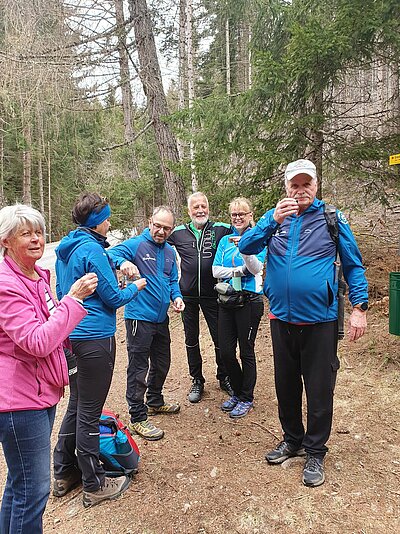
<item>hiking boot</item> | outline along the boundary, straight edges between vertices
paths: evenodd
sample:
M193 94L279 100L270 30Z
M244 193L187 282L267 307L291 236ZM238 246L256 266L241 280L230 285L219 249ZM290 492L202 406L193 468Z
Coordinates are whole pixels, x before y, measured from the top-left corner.
M221 406L221 410L225 412L231 412L235 407L238 403L239 401L238 397L234 396L231 396L228 400L224 401Z
M225 379L221 380L220 381L220 388L224 391L231 397L235 396L234 395L234 392L230 383L230 381L229 377L225 377Z
M325 480L324 467L324 460L308 454L305 465L303 471L303 484L309 487L315 487L319 486L323 484Z
M72 490L80 484L82 479L82 474L78 469L74 469L62 479L55 479L53 483L53 495L56 497L62 497Z
M297 449L292 448L287 442L281 441L273 450L266 454L265 459L271 464L278 464L282 463L286 460L291 457L301 456L305 456L305 452L303 448Z
M229 415L232 418L241 418L246 416L253 408L253 403L249 401L239 401L236 405L231 411Z
M200 401L202 397L204 389L204 384L198 379L194 379L190 390L188 396L188 400L192 403L196 403Z
M120 496L123 492L127 490L130 484L131 480L128 476L121 476L119 477L105 477L104 484L101 488L94 492L90 492L86 491L83 492L83 503L84 507L90 507L96 505L105 500L111 500L115 499Z
M147 419L139 422L131 422L127 424L128 428L131 433L133 432L137 434L147 440L151 441L155 441L161 439L164 435L164 431L158 428L154 425Z
M148 406L147 416L151 416L159 414L175 414L179 412L180 411L180 407L179 403L166 403L163 405L158 407L154 406Z

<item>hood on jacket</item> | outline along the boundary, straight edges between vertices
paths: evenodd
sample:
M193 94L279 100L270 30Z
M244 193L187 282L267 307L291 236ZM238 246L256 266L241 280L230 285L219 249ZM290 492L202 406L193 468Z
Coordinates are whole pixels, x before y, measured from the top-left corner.
M82 245L95 242L105 247L107 246L106 238L96 233L96 234L87 229L79 228L78 229L71 231L68 235L63 238L58 246L55 251L57 258L64 263L68 263L71 256L76 250L76 249Z

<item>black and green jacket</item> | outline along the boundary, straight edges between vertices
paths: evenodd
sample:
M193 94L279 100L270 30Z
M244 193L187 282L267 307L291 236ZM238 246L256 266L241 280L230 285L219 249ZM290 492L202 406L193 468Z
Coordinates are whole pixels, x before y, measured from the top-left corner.
M177 226L167 241L177 250L181 260L180 267L181 271L180 284L180 288L183 296L192 298L205 297L216 297L214 286L217 282L212 274L212 266L215 255L220 239L224 236L231 233L231 226L225 223L208 221L204 228L197 235L191 228L189 223Z

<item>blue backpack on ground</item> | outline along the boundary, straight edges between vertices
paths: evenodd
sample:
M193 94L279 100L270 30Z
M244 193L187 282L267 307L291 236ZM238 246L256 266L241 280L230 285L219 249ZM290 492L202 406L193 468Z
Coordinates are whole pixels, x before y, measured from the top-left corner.
M107 476L112 477L116 477L124 475L133 476L138 470L138 465L140 457L138 446L130 434L126 426L119 418L119 415L104 408L99 421L100 439L100 460L104 467Z

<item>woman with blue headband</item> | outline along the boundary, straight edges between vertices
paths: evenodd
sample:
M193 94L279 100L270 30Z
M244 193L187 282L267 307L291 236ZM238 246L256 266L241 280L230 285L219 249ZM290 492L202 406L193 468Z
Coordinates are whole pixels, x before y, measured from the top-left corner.
M110 226L111 210L108 201L96 193L83 193L76 202L72 211L73 221L80 226L62 239L56 251L57 296L60 298L67 293L73 282L87 272L95 272L99 279L97 290L83 304L88 314L70 335L73 353L69 355L70 382L71 386L69 405L60 429L58 441L54 453L54 496L62 497L82 481L83 485L83 502L85 506L91 506L107 499L113 499L127 489L130 480L125 476L114 478L107 477L99 460L99 420L111 383L115 359L116 309L131 301L146 284L144 278L127 285L125 289L119 288L113 262L105 250L109 245L105 239Z

